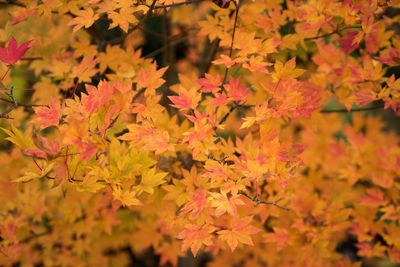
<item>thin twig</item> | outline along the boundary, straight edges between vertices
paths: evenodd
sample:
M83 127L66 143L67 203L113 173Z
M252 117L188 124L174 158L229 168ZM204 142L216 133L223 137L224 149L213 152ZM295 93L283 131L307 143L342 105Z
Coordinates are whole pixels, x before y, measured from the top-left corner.
M146 58L152 58L167 49L167 47L165 46L162 47L150 53L143 57ZM178 44L184 41L189 37L187 36L186 36L182 37L182 38L175 41L172 41L170 44L170 46L173 46Z
M214 160L215 161L221 163L225 162L225 160L230 156L224 156L223 158L219 159L215 158L213 154L211 153L207 155L206 155L208 159Z
M258 196L253 197L249 195L245 192L243 191L239 191L238 194L244 195L244 196L257 203L257 205L261 204L274 205L277 207L287 211L291 210L289 208L283 207L278 204L277 203L285 198L281 197L280 198L276 200L271 202L265 201L259 199Z
M141 26L146 22L153 10L157 1L158 0L153 0L152 4L150 5L149 9L145 15L133 29L132 31Z
M16 100L13 95L13 88L11 85L10 92L11 93L7 93L7 91L5 94L10 97L11 101L9 102L13 104L13 105L7 109L7 110L0 114L0 118L10 119L14 119L13 118L8 116L9 113L18 107L18 104Z
M348 25L350 26L346 26L340 29L336 29L333 31L329 33L324 34L306 38L303 40L313 40L329 36L335 34L339 34L341 31L349 29L358 29L362 27L358 25Z
M205 0L190 0L186 1L178 3L170 4L166 5L154 6L154 9L162 9L172 7L183 5L195 3L199 2L203 2ZM151 6L145 3L141 3L141 4L138 5L144 5L148 7L150 7Z
M4 75L2 76L1 81L3 81L3 80L8 73L11 67L9 65Z
M31 104L26 104L18 103L18 106L27 107L25 108L41 107L48 107L48 105ZM0 97L0 100L4 102L10 103L14 103L13 101L3 98Z
M217 38L212 42L211 47L208 51L208 48L206 52L206 49L203 54L203 58L206 58L207 55L209 55L203 66L204 68L201 75L199 76L204 76L209 70L212 64L212 62L214 58L219 46L220 40L221 39Z
M236 29L237 22L238 18L239 6L235 3L236 6L235 17L233 29L231 41L231 43L229 55L230 59L232 57L233 49L234 40ZM223 84L225 84L227 77L229 68L227 67L226 66L223 82Z

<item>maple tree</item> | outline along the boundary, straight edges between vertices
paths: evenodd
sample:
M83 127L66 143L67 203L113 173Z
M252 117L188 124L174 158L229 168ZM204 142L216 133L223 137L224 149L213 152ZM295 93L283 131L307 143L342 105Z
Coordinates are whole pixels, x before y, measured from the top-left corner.
M385 264L400 265L400 138L382 116L397 120L400 113L400 65L399 1L373 0L306 0L235 0L204 1L200 0L49 0L43 1L1 0L0 61L0 185L0 264L7 266L124 266L136 261L143 265L178 265L178 260L190 254L207 260L208 266L353 266ZM149 263L145 258L150 254L160 256Z

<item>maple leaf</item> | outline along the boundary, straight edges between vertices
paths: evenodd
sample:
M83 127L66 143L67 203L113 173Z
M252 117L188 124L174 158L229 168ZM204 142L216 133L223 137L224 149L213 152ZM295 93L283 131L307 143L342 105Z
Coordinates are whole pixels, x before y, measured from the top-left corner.
M164 172L160 172L156 173L154 168L152 168L142 174L141 183L137 186L133 188L137 189L137 195L140 195L143 191L149 193L149 194L153 194L154 190L154 186L155 187L166 182L167 181L163 178L168 174Z
M158 155L166 151L175 151L174 145L169 143L169 135L167 131L163 131L155 129L153 133L149 135L143 136L142 137L142 142L143 140L145 144L143 148L143 149L148 150L155 150L155 155Z
M273 76L274 81L278 81L280 79L295 78L302 75L305 71L306 70L300 69L295 69L296 65L296 59L295 57L285 63L285 66L281 61L277 60L274 66L275 72Z
M198 104L201 99L201 95L197 92L196 88L192 87L189 91L181 86L179 90L179 96L168 96L168 98L175 104L171 106L181 109L196 109L196 108Z
M371 207L375 207L383 204L384 202L384 195L382 191L378 189L367 189L367 195L362 197L360 200L360 204L363 205Z
M23 9L14 15L16 17L12 20L11 25L14 25L25 20L27 18L33 16L37 14L37 10L35 9Z
M12 38L8 44L7 50L3 48L0 48L0 60L11 65L12 65L18 61L26 52L29 48L28 46L32 41L32 40L24 42L21 46L18 47L18 43L13 36Z
M112 12L108 15L111 20L112 18L112 23L109 27L110 29L119 26L123 31L127 33L129 28L129 23L135 23L138 21L134 15L132 14L136 11L134 8L130 7L131 8L126 8L120 9L119 13L117 12Z
M165 67L158 70L156 70L156 63L154 63L146 70L142 68L137 78L136 79L137 84L139 88L146 88L145 94L146 96L151 95L155 95L155 90L161 86L164 82L165 81L161 78L167 69L169 67Z
M228 95L233 98L234 101L241 101L245 102L247 98L250 94L248 91L248 90L241 82L241 78L239 77L236 79L232 77L230 77L229 82L229 84L225 84L224 87L228 92Z
M211 202L212 207L216 207L216 216L219 216L227 212L229 214L235 217L237 216L237 205L244 205L245 203L241 200L239 195L235 195L229 198L228 197L226 193L227 192L221 191L221 195L220 193L216 193L210 192L209 194L213 197L212 204Z
M114 187L113 188L113 196L117 199L121 201L124 206L129 206L134 205L138 206L143 205L136 197L136 192L127 190L124 190L117 186L116 186Z
M26 174L25 175L13 180L15 182L27 182L33 179L38 179L47 175L53 168L55 164L54 162L44 163L47 164L43 167L42 168L40 174L38 174L31 172L26 172Z
M289 239L288 231L286 229L279 227L275 227L274 229L273 227L274 233L270 233L265 235L266 241L267 242L277 243L277 250L279 251L287 247Z
M359 256L363 256L371 258L374 257L385 257L385 246L383 246L378 243L373 246L373 247L368 243L359 243L354 245L359 249L357 253Z
M207 225L199 226L192 224L186 224L185 227L186 229L179 233L177 237L179 239L183 239L182 251L186 251L190 247L195 258L198 252L198 251L203 244L210 247L213 243L212 239L213 235L211 234L217 229L211 225Z
M43 129L53 125L58 125L61 118L62 113L61 110L61 105L59 100L53 97L50 100L49 107L42 107L34 108L35 112L39 117L33 120L34 121L31 122L40 124L40 129Z
M19 147L23 149L28 148L34 146L34 144L30 136L24 135L22 131L21 131L12 124L11 126L11 130L6 129L4 128L0 128L10 137L4 138L7 140L13 143Z
M175 200L178 206L180 206L189 201L190 201L191 197L190 193L186 192L187 186L183 184L180 180L173 179L173 184L164 186L162 187L164 190L168 192L164 197L163 199L166 200Z
M206 193L204 187L200 187L199 190L196 191L192 193L192 201L187 202L181 211L181 216L186 214L190 212L192 212L192 216L195 217L204 209L207 202Z
M97 58L93 58L96 56L93 54L89 56L85 56L80 63L79 66L75 67L74 68L72 72L71 77L73 78L77 77L78 78L78 82L90 82L92 77L99 71L95 67L98 60Z
M247 59L243 57L235 58L237 59L231 59L229 56L223 55L220 56L222 57L211 62L214 64L223 64L228 68L229 68L235 65L235 64L239 64L245 62Z
M351 52L357 48L359 44L355 43L353 45L353 41L356 36L357 33L353 31L347 31L346 36L345 38L342 38L338 40L338 42L342 47L343 50L347 52Z
M249 245L253 245L253 242L250 236L259 232L260 230L253 226L249 225L252 220L253 216L250 216L241 218L233 217L230 228L226 230L222 230L217 232L220 239L227 242L233 252L237 246L239 242L245 244Z
M214 96L216 97L212 99L211 102L215 107L222 106L228 104L230 101L225 92L221 92L223 93L218 93Z
M214 77L207 73L205 74L205 78L201 78L197 80L197 84L198 82L202 87L200 90L201 92L206 93L210 93L210 92L214 94L220 90L220 88L219 88L222 84L221 76L219 75L217 75L214 79Z
M36 134L35 130L32 135L34 144L35 144L37 148L28 148L23 150L23 154L30 156L35 156L43 158L53 158L57 156L59 154L60 150L60 146L58 140L52 141L46 138Z
M93 24L99 17L99 15L94 13L93 9L91 8L89 8L85 10L81 10L77 12L77 16L68 23L69 26L71 26L75 25L73 29L73 32L76 32L78 30L83 27L88 28L93 25Z
M271 66L272 64L273 63L263 62L263 58L259 56L255 57L256 56L251 56L247 64L247 62L243 64L243 67L250 70L252 72L258 71L261 72L268 74L270 72L264 67L268 66Z

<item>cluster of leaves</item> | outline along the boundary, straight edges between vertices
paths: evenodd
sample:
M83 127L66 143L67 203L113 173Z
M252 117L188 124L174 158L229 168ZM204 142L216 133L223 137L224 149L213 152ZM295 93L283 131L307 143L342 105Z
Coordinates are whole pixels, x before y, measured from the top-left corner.
M356 115L345 117L337 113L385 109L393 116L400 115L400 81L396 72L400 62L399 3L379 0L240 1L112 0L52 0L42 1L0 1L0 41L4 44L0 51L1 92L0 103L1 144L0 182L0 264L46 265L122 266L150 249L160 257L159 264L176 265L189 249L196 256L207 253L213 256L210 266L246 265L251 266L359 266L364 262L383 259L400 264L400 137L387 130L379 117ZM350 239L357 253L352 258L341 256L340 245ZM150 36L165 44L142 57ZM162 33L148 27L146 21L162 19ZM344 109L328 110L331 100L343 105ZM183 43L185 56L179 58L177 45Z

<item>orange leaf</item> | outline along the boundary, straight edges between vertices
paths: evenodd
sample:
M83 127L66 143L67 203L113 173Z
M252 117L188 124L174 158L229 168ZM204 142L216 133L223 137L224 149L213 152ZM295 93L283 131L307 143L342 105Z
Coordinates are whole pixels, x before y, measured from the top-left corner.
M384 196L382 191L378 189L367 189L367 196L363 196L360 200L360 204L365 206L376 207L384 203Z
M77 12L77 16L68 23L69 26L75 25L73 29L73 32L75 32L81 28L83 27L88 28L99 18L98 14L95 14L92 8L88 8L87 10L81 10Z
M258 233L260 230L253 226L249 225L253 217L249 216L250 217L238 218L234 217L231 223L231 227L230 229L218 231L219 238L227 242L232 251L236 248L239 242L245 244L249 245L253 245L252 239L251 239L250 235Z
M164 82L165 81L161 78L167 69L169 67L165 67L158 70L156 70L156 63L153 63L148 70L141 69L136 81L139 88L146 88L145 95L155 95L155 90L161 86Z
M186 230L184 230L178 234L177 238L182 239L183 239L182 251L185 251L190 247L195 258L197 254L197 253L200 248L202 244L209 246L213 245L212 239L213 235L211 233L215 231L217 229L213 226L209 225L205 225L200 227L196 225L192 224L188 224L186 225L185 226Z
M192 87L188 92L188 90L182 87L180 87L179 94L179 96L169 96L169 99L175 104L171 106L181 109L195 109L201 99L201 93L200 95L194 87Z
M279 251L287 247L289 239L288 231L285 229L280 227L276 227L272 229L274 229L274 233L272 233L266 234L266 242L278 243L277 244L277 250Z
M235 217L237 216L237 205L244 205L245 203L241 200L239 195L235 195L229 198L228 197L224 191L222 191L220 195L220 193L215 193L211 192L209 193L213 198L212 203L212 207L216 207L216 216L219 216L227 212L229 214Z
M206 193L204 187L200 187L196 192L192 193L192 198L193 200L185 204L185 205L181 211L181 215L184 215L190 212L192 212L192 216L194 217L198 215L204 208L207 202Z

